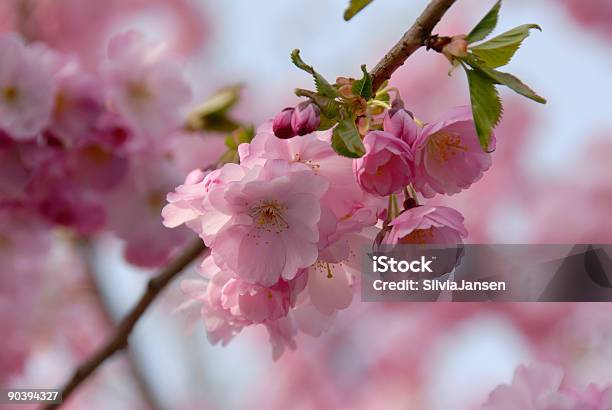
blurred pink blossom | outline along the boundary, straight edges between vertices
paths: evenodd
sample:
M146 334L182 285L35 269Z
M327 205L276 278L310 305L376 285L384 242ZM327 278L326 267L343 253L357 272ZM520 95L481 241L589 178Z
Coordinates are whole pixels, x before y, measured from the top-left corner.
M2 64L0 71L0 128L13 137L20 140L36 138L38 133L47 125L50 119L53 106L53 96L55 85L52 75L52 68L47 65L44 60L40 62L41 48L33 46L26 46L18 36L10 34L0 34L0 60Z
M183 76L179 66L169 59L164 57L164 44L148 41L142 33L131 31L113 37L109 44L108 51L109 62L104 70L108 88L108 94L112 107L126 119L131 127L142 136L159 139L178 129L182 123L182 111L191 100L191 91Z

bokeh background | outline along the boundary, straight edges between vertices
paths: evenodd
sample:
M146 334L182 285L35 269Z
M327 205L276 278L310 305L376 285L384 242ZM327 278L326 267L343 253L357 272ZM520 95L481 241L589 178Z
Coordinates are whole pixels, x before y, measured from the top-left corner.
M65 409L381 409L476 409L496 385L509 382L517 364L543 361L560 365L573 385L612 383L612 304L412 304L354 303L321 338L300 337L297 349L273 363L264 329L246 329L226 347L211 347L200 323L191 329L176 308L184 299L176 281L135 329L128 354L115 357L91 378ZM503 90L505 113L498 130L494 166L476 186L444 201L464 213L473 243L611 243L612 235L612 116L609 97L612 93L612 0L505 0L497 32L528 22L540 23L544 32L533 32L508 68L549 100L543 107ZM289 63L289 51L300 47L303 57L329 78L359 75L360 63L371 67L399 38L425 6L427 1L377 0L349 23L341 20L346 0L270 0L263 2L239 0L1 0L0 31L19 31L27 38L79 56L87 67L97 67L111 35L133 28L169 43L195 90L195 102L202 101L221 87L241 83L244 88L235 115L244 122L259 124L295 101L293 87L311 87L310 79ZM112 327L136 301L153 270L137 269L123 261L124 240L110 233L96 235L86 247L61 230L53 233L51 249L41 267L22 279L26 301L17 305L0 290L0 315L3 325L0 359L2 387L55 388L63 383L76 365L112 334ZM441 55L422 49L395 74L392 83L399 88L408 108L421 120L435 120L450 106L469 104L466 78L460 70L448 77L448 63ZM492 5L493 1L459 0L436 31L442 34L466 33ZM197 143L198 150L182 149L185 165L176 172L179 182L193 163L207 164L223 151L222 135L207 134ZM12 274L7 265L0 266L1 286L9 282ZM38 289L34 296L27 293L33 283ZM192 269L181 278L197 275Z

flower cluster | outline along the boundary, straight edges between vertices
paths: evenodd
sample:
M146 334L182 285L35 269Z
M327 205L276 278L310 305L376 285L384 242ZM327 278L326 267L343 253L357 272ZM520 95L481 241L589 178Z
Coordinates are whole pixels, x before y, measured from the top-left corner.
M294 348L297 331L316 336L326 329L337 312L348 307L359 279L358 255L382 234L386 243L460 243L467 235L461 214L452 208L426 205L418 206L416 194L412 198L407 191L416 189L427 198L437 193L454 194L474 183L491 164L490 154L481 150L469 109L463 107L451 111L441 121L423 126L404 108L389 109L380 122L381 128L370 131L364 136L365 155L357 160L340 156L332 148L332 130L313 132L314 124L301 127L317 115L314 103L306 102L294 109L285 109L275 119L262 125L251 142L238 146L240 164L227 164L211 173L197 169L188 175L186 182L167 197L169 203L163 210L164 224L170 228L185 224L199 235L212 252L201 266L202 279L183 282L184 291L200 308L211 342L226 343L245 326L263 324L268 330L276 359L287 347ZM403 196L404 209L400 211L397 200Z
M483 173L491 166L491 155L480 148L470 109L466 107L458 107L446 113L442 120L419 127L409 112L402 108L389 110L384 119L383 130L369 132L364 139L367 154L355 162L355 173L361 186L364 190L384 196L400 192L402 188L410 184L426 198L432 198L436 193L451 195L468 188L482 177Z
M14 208L27 209L37 218L51 226L65 227L82 236L90 236L108 228L127 242L125 252L128 261L146 267L163 265L188 237L188 231L169 231L163 228L159 214L165 193L179 182L187 167L193 168L196 163L186 165L178 162L177 150L198 151L205 157L203 144L178 132L183 123L183 112L191 98L191 91L177 64L166 57L163 44L150 42L141 34L133 31L116 36L110 41L106 60L95 70L86 70L77 57L59 52L40 43L27 44L14 33L0 34L0 166L3 177L0 187L0 205L5 213Z
M202 304L202 311L211 342L227 341L244 326L263 323L270 333L275 357L280 356L285 346L294 347L294 337L298 329L309 334L319 334L337 311L350 305L356 278L356 256L359 245L367 242L359 233L363 228L375 225L383 202L360 189L353 176L351 159L339 157L331 148L328 133L312 133L287 140L276 139L272 130L272 122L260 126L252 143L239 146L240 164L227 164L220 169L207 173L196 170L189 175L184 184L168 195L169 204L163 210L164 223L170 227L185 224L197 232L212 252L200 268L206 282L184 284L189 295Z

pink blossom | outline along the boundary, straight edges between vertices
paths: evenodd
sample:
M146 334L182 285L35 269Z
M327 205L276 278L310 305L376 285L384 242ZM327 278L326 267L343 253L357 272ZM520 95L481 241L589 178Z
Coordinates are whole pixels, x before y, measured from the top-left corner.
M21 1L11 1L4 2L11 5L13 13L20 16L22 29L32 38L42 39L53 47L66 52L78 54L79 58L90 68L100 63L103 58L105 46L109 36L113 35L122 27L132 24L140 19L156 16L150 30L169 39L169 45L172 51L181 56L189 55L200 49L207 39L208 26L206 17L197 5L188 0L108 0L101 2L84 2L80 0L38 0L30 6L30 13L24 15L20 13ZM2 18L2 7L0 7L0 26ZM16 16L11 16L14 21Z
M106 221L105 203L100 196L109 192L119 186L127 172L128 162L124 156L97 144L87 144L71 149L53 145L21 144L19 147L20 160L29 177L23 188L28 201L35 203L44 218L56 224L69 227L82 234L88 235L96 232L103 228Z
M163 226L160 214L165 202L166 193L180 180L180 174L172 160L163 150L149 150L130 157L130 167L120 186L106 196L105 208L108 214L108 227L118 236L126 241L126 246L124 252L126 260L131 263L145 267L155 267L164 265L180 250L189 237L189 230L182 227L171 230L167 229ZM127 202L124 198L131 198Z
M25 46L20 38L13 34L0 34L0 128L12 137L21 140L34 138L49 122L53 106L54 90L54 83L52 75L52 70L41 57L41 46Z
M229 164L205 176L199 171L192 173L186 183L168 196L169 203L162 212L166 226L173 227L185 223L197 232L212 249L212 254L220 267L233 272L249 282L269 286L277 282L280 277L290 281L300 269L307 267L316 261L319 236L318 225L321 215L320 199L327 190L329 183L300 164L291 164L281 160L270 160L262 166L257 165L250 168L233 164Z
M605 35L608 39L612 37L612 29L610 26L609 22L612 15L612 4L606 0L565 0L561 2L568 10L571 16L586 29L590 29L598 33Z
M528 366L519 366L515 372L511 385L502 385L496 388L490 395L487 402L482 406L482 410L569 410L574 409L573 400L569 397L559 392L563 376L562 370L549 365L539 364Z
M191 229L198 233L205 243L209 246L219 231L232 217L218 210L210 203L210 199L223 194L224 190L230 182L238 181L245 177L247 168L234 164L226 164L222 168L211 172L207 172L197 169L188 174L184 184L176 188L175 192L167 194L168 203L162 210L163 223L167 227L172 228L185 224Z
M464 218L459 212L451 208L440 206L431 206L425 205L406 210L390 222L391 230L384 242L390 244L402 243L411 244L457 244L462 243L463 238L467 237L467 232L463 223Z
M106 222L106 215L97 190L92 188L99 182L103 186L107 184L112 184L123 175L125 163L119 159L115 162L113 156L96 149L72 152L67 152L55 147L48 147L44 149L35 149L22 157L26 167L30 168L30 176L28 184L24 187L28 200L36 204L41 215L50 222L70 228L83 235L90 235L100 230ZM94 176L99 179L86 179ZM118 175L113 171L116 167Z
M399 102L393 104L398 106L388 110L383 120L383 130L403 140L411 147L416 140L420 132L420 130L409 112L403 108L403 103Z
M306 288L308 295L309 301L319 313L325 316L332 316L338 311L348 308L351 303L357 282L360 275L361 265L361 251L372 244L372 237L366 233L353 233L342 235L320 252L319 260L308 269L308 280Z
M97 126L105 112L104 101L104 94L101 82L98 78L83 71L77 61L70 60L62 67L56 75L58 86L53 113L52 121L49 127L49 132L69 146L81 143L90 140L96 136Z
M413 147L415 154L415 188L426 197L433 197L436 193L452 195L468 188L482 177L483 173L490 168L492 163L490 153L484 152L479 143L471 113L469 107L458 107L446 113L442 120L425 126ZM489 149L495 149L495 139L493 136Z
M295 341L295 337L297 334L297 327L295 321L291 316L288 316L283 318L267 322L265 325L269 335L270 343L272 347L272 355L274 360L278 360L287 349L295 350L297 346Z
M256 164L262 165L270 160L281 159L291 163L298 163L308 167L317 175L322 176L329 184L329 188L323 197L321 202L324 206L332 211L340 226L352 225L355 230L376 224L376 214L384 205L384 201L363 191L354 178L352 160L339 156L330 146L331 132L319 132L284 140L280 140L274 136L271 122L266 122L258 128L256 135L250 144L243 144L239 145L240 163L249 167Z
M328 187L328 183L322 178L300 166L296 167L283 161L277 160L268 162L262 167L255 167L247 172L242 180L229 183L217 196L213 191L210 199L212 206L219 212L226 215L230 218L219 231L211 245L214 259L221 267L226 267L247 281L270 287L281 278L288 280L294 278L299 269L310 266L317 259L318 225L321 213L320 199ZM215 219L214 215L204 215L203 219Z
M367 134L363 141L366 151L364 156L353 162L355 177L364 191L381 196L386 196L399 191L413 181L413 172L411 164L413 160L412 153L408 144L390 133L383 131L374 131Z
M147 42L143 34L134 31L130 31L112 38L108 48L109 62L105 70L109 96L113 108L125 118L133 129L137 130L142 137L161 138L180 127L182 119L181 112L191 98L191 92L178 66L168 59L164 59L164 44Z
M268 329L272 329L271 336L276 338L283 327L277 322L284 319L288 314L290 309L295 303L297 295L303 289L305 282L305 275L300 275L295 279L289 282L281 280L271 287L266 287L246 282L230 272L222 270L215 264L213 257L209 256L203 262L200 269L201 273L205 280L187 280L182 283L183 290L189 297L200 305L200 311L206 327L209 339L214 344L221 342L224 346L239 332L246 326L264 324Z

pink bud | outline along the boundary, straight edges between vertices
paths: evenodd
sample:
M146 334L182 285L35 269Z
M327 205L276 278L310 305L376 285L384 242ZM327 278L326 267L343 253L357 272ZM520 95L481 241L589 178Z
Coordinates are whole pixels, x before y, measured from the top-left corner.
M305 135L310 133L316 131L320 123L320 109L313 103L309 101L301 103L296 107L291 120L291 124L294 132L298 135Z
M283 109L280 113L275 116L273 123L273 131L276 137L283 139L288 139L297 136L292 127L292 117L294 113L295 109L292 107L288 107Z

